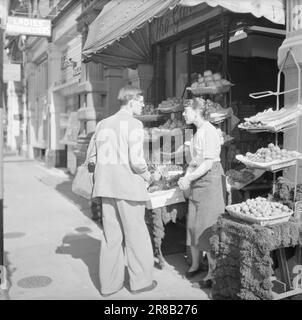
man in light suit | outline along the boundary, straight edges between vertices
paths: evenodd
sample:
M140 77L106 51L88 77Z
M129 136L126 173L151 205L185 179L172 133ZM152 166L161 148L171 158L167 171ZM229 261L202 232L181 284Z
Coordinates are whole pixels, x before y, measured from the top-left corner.
M154 262L152 246L145 220L145 201L148 200L147 187L151 179L143 153L143 143L144 135L142 122L134 118L134 115L140 115L144 106L144 100L141 89L130 86L126 86L120 90L118 99L121 103L121 110L110 117L103 120L98 123L88 155L88 160L96 163L94 174L95 181L92 197L102 197L103 209L102 221L103 223L104 239L101 244L100 263L100 279L102 295L107 296L119 291L124 287L125 266L127 263L130 280L130 288L132 293L138 293L153 290L157 284L153 279L153 272Z

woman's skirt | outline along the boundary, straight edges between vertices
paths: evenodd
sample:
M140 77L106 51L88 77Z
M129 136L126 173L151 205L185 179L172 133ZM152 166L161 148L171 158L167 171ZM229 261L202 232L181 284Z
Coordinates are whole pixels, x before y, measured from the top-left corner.
M190 192L188 213L187 220L187 246L196 246L200 248L200 250L209 251L210 247L209 240L212 234L211 227L217 222L217 218L225 212L226 188L226 182L224 172L220 162L214 162L211 170L209 171L202 177L192 183Z

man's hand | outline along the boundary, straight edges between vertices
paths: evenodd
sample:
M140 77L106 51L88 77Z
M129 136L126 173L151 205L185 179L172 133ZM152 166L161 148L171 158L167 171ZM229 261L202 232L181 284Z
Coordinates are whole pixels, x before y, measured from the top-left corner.
M181 177L183 178L180 178L178 182L179 188L183 191L188 190L190 186L191 181L186 177Z

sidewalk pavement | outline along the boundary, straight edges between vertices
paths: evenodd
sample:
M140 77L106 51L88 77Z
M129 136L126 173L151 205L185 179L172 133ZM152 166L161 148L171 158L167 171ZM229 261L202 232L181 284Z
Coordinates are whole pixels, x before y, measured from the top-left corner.
M182 277L187 267L182 254L171 255L166 257L167 264L164 270L155 269L155 278L158 282L158 286L155 290L138 295L132 295L126 288L109 298L103 298L99 292L99 280L98 276L100 243L102 238L102 231L98 224L90 219L90 211L88 201L74 195L71 190L71 177L58 169L48 169L41 163L16 156L9 155L5 157L4 170L4 235L5 263L8 272L9 294L10 299L67 299L84 300L88 299L101 300L115 299L119 300L128 299L167 299L210 300L209 291L191 287L193 283Z

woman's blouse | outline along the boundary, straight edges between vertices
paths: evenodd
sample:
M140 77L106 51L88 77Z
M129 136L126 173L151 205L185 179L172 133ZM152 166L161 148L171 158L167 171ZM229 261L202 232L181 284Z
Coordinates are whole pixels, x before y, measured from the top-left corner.
M221 138L218 131L210 122L206 121L197 131L189 143L190 152L191 158L201 164L204 160L209 159L213 160L215 162L220 161L221 145Z

